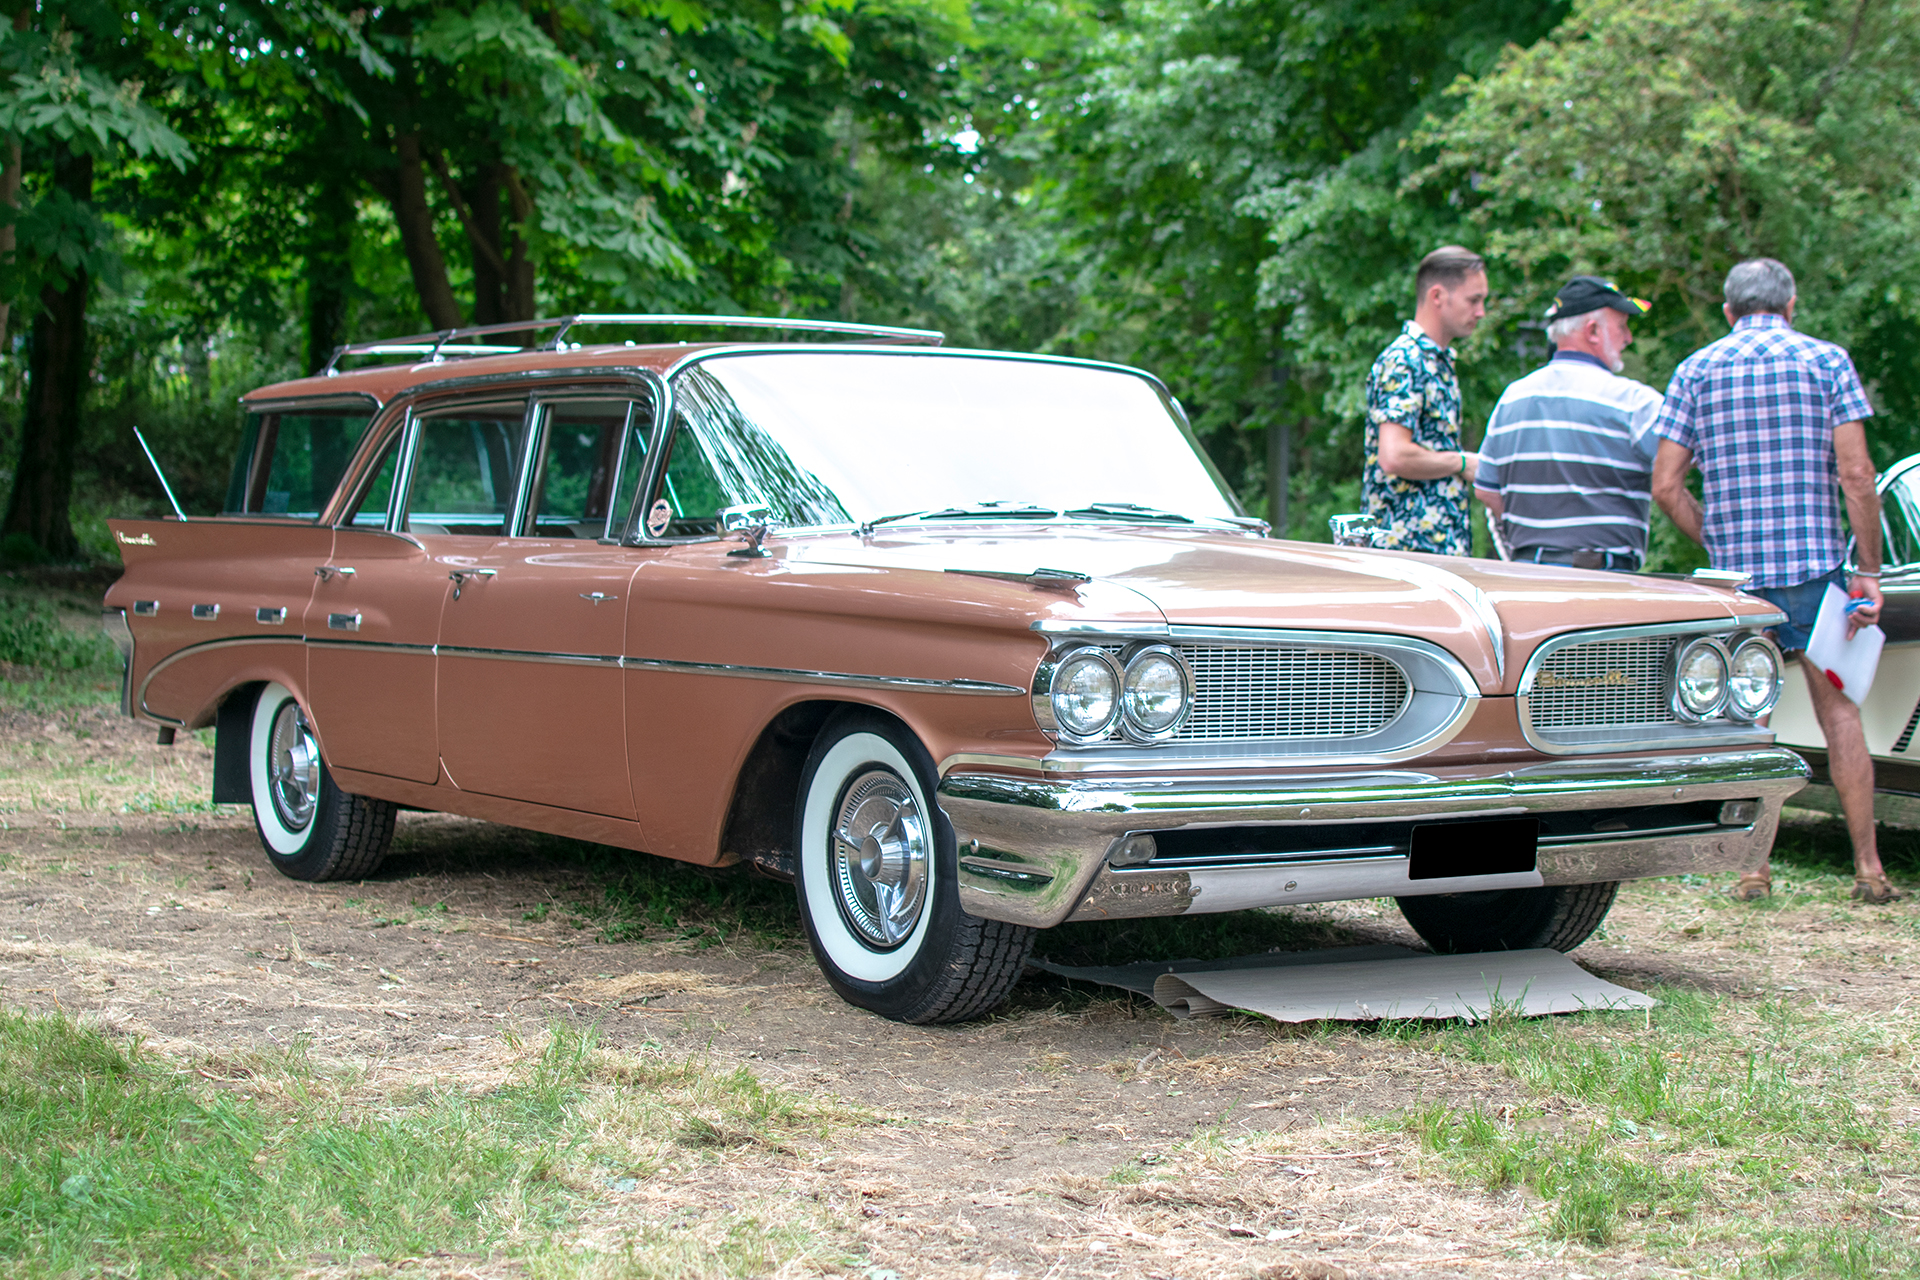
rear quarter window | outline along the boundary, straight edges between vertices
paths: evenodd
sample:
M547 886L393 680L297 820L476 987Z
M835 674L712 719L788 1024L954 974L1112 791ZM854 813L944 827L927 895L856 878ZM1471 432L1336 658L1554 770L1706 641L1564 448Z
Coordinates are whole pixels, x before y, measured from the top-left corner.
M226 513L314 520L328 502L355 452L375 410L366 404L252 412L248 414L225 506Z

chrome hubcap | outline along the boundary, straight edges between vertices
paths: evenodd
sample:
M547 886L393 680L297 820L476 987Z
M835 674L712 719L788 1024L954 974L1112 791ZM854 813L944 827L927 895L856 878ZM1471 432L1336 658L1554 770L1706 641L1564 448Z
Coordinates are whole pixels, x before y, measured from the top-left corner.
M304 716L297 703L289 700L276 713L268 746L269 791L278 817L289 830L300 831L311 821L317 804L320 782L320 756Z
M894 948L913 932L925 901L931 843L927 825L909 788L891 771L877 770L857 776L844 792L833 827L833 867L839 905L849 924L864 941L878 948Z

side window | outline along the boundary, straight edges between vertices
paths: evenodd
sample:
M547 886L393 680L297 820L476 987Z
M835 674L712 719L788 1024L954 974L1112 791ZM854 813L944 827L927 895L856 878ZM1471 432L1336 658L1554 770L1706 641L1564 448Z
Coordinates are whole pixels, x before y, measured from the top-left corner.
M383 455L366 486L340 520L340 525L364 528L383 528L386 522L400 456L400 446L405 432L396 430L383 448Z
M676 423L662 486L662 496L672 511L665 533L654 535L672 537L716 534L718 512L731 503L697 436L682 415L676 415Z
M422 415L417 424L418 437L403 528L427 534L502 535L514 500L525 429L525 402L512 402Z
M1912 468L1902 473L1887 485L1882 495L1882 513L1884 542L1883 561L1889 567L1920 565L1920 468Z
M623 399L550 402L543 408L540 453L529 492L528 518L522 530L531 536L598 538L607 536L610 517L624 521L645 453L648 417L644 405Z
M224 509L228 512L315 520L334 492L372 416L372 408L359 406L249 414Z

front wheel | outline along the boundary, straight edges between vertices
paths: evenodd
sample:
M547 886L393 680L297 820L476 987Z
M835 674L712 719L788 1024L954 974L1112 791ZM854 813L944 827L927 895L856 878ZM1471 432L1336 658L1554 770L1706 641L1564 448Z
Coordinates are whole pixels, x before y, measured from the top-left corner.
M933 803L932 761L916 738L889 718L868 712L846 712L829 721L814 745L803 771L796 817L796 888L809 941L829 984L848 1002L898 1021L919 1024L957 1022L984 1015L1001 1002L1020 976L1035 937L1031 928L973 917L961 910L957 893L957 854L951 826Z
M1596 930L1615 900L1619 882L1459 893L1397 898L1397 904L1410 926L1439 954L1548 948L1564 952L1574 950Z
M342 792L331 778L303 709L288 689L274 682L260 692L252 714L248 753L252 806L258 835L272 865L289 878L308 881L358 879L372 873L384 858L393 836L396 810L392 803Z

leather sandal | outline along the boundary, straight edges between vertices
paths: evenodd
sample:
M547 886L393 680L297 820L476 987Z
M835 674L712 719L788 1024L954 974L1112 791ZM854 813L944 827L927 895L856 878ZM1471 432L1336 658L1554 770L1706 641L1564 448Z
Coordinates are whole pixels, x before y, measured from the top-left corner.
M1900 899L1906 896L1893 886L1884 874L1856 877L1851 895L1853 900L1875 905L1884 905Z
M1770 873L1763 871L1742 874L1729 892L1732 898L1739 901L1753 901L1770 896L1771 890Z

